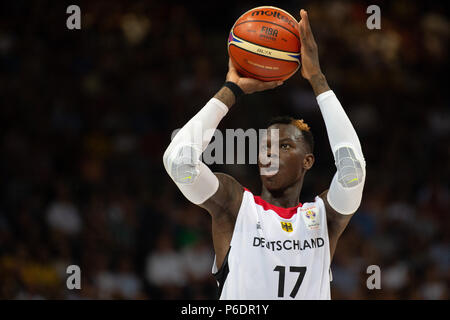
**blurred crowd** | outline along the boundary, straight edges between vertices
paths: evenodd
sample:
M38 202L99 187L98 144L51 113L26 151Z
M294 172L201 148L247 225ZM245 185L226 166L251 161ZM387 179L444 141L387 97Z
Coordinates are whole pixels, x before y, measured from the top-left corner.
M0 3L0 299L217 299L217 285L211 274L213 258L210 217L208 213L187 201L166 174L162 164L162 155L173 130L180 127L221 88L227 69L226 39L232 24L245 11L262 4L248 1L229 2L207 6L143 0L129 2L102 0L79 2L82 15L81 30L67 30L66 2L16 0ZM446 84L450 21L445 5L438 2L386 1L381 2L381 30L369 30L366 26L368 2L356 1L303 1L301 5L308 10L312 27L319 49L322 69L358 132L367 163L367 177L362 204L339 241L332 267L332 299L450 299L449 181L450 111ZM275 90L243 97L218 128L264 128L271 116L286 114L304 119L311 127L316 141L316 164L306 176L301 201L308 201L328 187L335 170L325 128L312 91L299 72ZM229 173L257 195L260 191L259 175L255 165L213 165L213 170ZM67 268L77 264L81 271L81 290L67 290ZM369 290L366 285L369 265L379 266L381 271L381 289ZM286 1L275 4L299 18L298 2Z

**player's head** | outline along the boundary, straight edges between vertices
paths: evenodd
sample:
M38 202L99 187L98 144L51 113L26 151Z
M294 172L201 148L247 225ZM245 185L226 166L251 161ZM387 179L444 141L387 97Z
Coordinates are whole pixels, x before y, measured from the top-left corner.
M283 190L301 180L314 163L314 157L313 153L314 147L314 139L309 127L304 121L287 116L272 118L268 125L267 137L260 140L260 155L258 163L263 184L269 191ZM277 138L278 148L272 147L272 143L277 142L272 140ZM276 133L278 131L278 140Z

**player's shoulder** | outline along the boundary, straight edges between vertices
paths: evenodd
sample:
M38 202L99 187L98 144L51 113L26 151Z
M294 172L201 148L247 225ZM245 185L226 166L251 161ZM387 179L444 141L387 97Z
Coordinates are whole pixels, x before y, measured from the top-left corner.
M326 213L326 208L324 202L320 196L316 196L312 201L305 202L300 206L299 211L300 215L305 215L305 214L309 217L311 214L312 216L325 215Z
M326 230L322 228L326 223L326 212L323 201L318 195L312 200L314 201L304 202L299 209L298 213L301 217L305 223L307 230Z
M306 208L317 207L324 207L324 202L320 195L316 195L312 200L307 202L303 202L301 207L304 209Z

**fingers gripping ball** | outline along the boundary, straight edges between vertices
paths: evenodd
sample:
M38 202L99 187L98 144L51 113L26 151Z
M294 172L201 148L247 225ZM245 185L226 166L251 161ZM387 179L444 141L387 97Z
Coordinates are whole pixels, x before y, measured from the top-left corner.
M286 80L294 74L300 67L300 43L298 27L298 21L287 12L279 8L268 6L263 6L252 9L243 14L234 24L229 35L228 42L228 52L233 64L242 76L249 77L264 81Z

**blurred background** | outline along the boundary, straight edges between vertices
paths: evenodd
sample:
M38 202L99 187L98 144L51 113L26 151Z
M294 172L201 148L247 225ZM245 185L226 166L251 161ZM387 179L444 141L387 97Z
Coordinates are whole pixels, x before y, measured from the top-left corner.
M162 164L162 156L173 130L179 128L221 88L227 69L226 39L233 22L244 12L259 5L275 5L288 11L298 19L300 7L307 9L319 49L322 69L358 132L367 163L367 177L362 204L342 236L333 261L332 299L449 299L450 288L449 195L450 160L449 153L450 114L448 88L449 15L445 3L422 1L385 1L377 3L381 9L381 30L367 30L366 7L377 2L349 1L285 1L276 3L240 1L209 4L143 0L135 1L32 1L16 0L0 2L0 299L217 299L217 288L211 273L213 258L210 217L208 213L187 201L167 175ZM316 164L306 176L301 202L310 201L329 186L335 169L324 125L310 85L298 73L275 90L243 97L218 128L265 128L270 116L289 114L304 119L311 126L316 142ZM214 165L212 169L230 174L257 195L261 191L258 173L255 165ZM81 266L81 290L66 290L66 267L73 264ZM68 30L66 9L72 3L81 7L81 30ZM368 265L378 265L381 269L381 290L367 290Z

